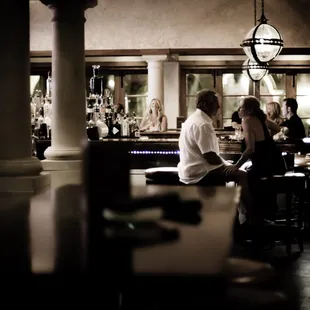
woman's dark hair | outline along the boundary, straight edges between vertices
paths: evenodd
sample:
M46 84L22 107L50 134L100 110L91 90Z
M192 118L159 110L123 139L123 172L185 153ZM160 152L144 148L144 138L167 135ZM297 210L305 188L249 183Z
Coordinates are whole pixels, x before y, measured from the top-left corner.
M260 121L265 122L266 118L266 114L260 109L260 103L258 99L254 96L248 96L243 99L243 105L242 103L243 108L249 115L256 116Z

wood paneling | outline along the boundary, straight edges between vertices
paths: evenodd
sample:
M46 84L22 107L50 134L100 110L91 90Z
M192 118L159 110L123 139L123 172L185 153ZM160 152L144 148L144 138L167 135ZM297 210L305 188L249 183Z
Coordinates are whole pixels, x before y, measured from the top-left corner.
M219 48L193 49L187 48L189 49L118 49L114 50L110 49L104 50L85 50L85 56L131 56L154 55L212 55L245 55L243 49L239 48ZM310 48L283 48L280 55L310 55ZM31 51L30 54L31 57L51 57L52 54L51 51Z

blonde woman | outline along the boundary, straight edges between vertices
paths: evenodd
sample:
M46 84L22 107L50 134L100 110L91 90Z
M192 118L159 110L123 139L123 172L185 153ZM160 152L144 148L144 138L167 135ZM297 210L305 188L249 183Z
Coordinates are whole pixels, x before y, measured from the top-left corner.
M155 98L151 100L150 108L149 110L143 118L140 124L140 131L156 131L160 132L167 131L167 117L163 112L163 108L161 103L159 99Z
M281 116L281 108L279 103L274 101L267 103L266 108L267 115L267 119L274 122L279 125L281 125L282 124L284 120Z

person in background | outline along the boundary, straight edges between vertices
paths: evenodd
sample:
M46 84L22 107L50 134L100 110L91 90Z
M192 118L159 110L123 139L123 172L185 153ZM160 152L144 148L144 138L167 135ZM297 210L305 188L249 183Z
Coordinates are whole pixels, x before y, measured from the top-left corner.
M242 120L239 115L240 107L239 107L237 111L233 112L231 121L231 125L234 129L238 129L240 128L241 130L242 125L241 127Z
M250 192L255 202L254 208L257 219L263 224L264 217L274 220L277 207L276 198L278 197L273 193L261 193L259 189L259 181L261 177L268 177L277 174L285 174L285 164L280 151L278 150L274 141L273 140L272 135L280 131L280 127L275 123L268 120L265 114L260 108L260 102L255 96L248 96L243 99L239 113L242 118L242 126L244 134L245 149L236 165L239 168L250 159L253 164L247 168Z
M301 119L297 114L298 106L298 104L295 98L287 98L283 100L282 108L282 112L283 116L287 119L281 125L283 128L285 135L289 137L291 139L301 139L305 137L306 136L305 131L305 129Z
M141 132L142 131L158 131L160 132L167 131L167 117L163 112L163 108L161 103L159 99L155 98L151 100L150 108L145 115L142 120L139 127Z
M276 124L281 125L284 121L284 120L281 116L281 107L279 103L274 101L267 103L266 107L266 111L267 119L276 123Z
M114 106L114 111L116 114L125 113L125 111L124 106L120 103L116 104Z
M178 164L178 170L179 180L185 184L193 184L203 186L225 185L225 182L233 181L237 183L241 186L241 199L246 210L242 210L244 216L247 215L248 219L251 217L251 198L248 189L248 181L246 172L238 169L238 167L227 162L220 156L218 140L216 136L215 130L212 124L212 117L215 116L220 106L217 93L211 90L205 89L196 94L196 110L183 124L179 139L180 160Z

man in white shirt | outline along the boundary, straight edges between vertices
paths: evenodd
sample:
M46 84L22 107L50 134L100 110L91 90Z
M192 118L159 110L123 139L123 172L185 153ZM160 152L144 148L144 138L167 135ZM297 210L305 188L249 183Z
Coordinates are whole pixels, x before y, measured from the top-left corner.
M196 111L183 123L179 139L180 159L178 167L179 178L181 182L186 184L207 185L217 185L232 181L238 183L242 189L242 194L241 198L248 212L251 205L251 198L249 194L248 185L247 173L237 167L226 162L219 154L219 145L212 122L212 116L215 116L220 106L216 92L206 89L199 92L196 97Z

